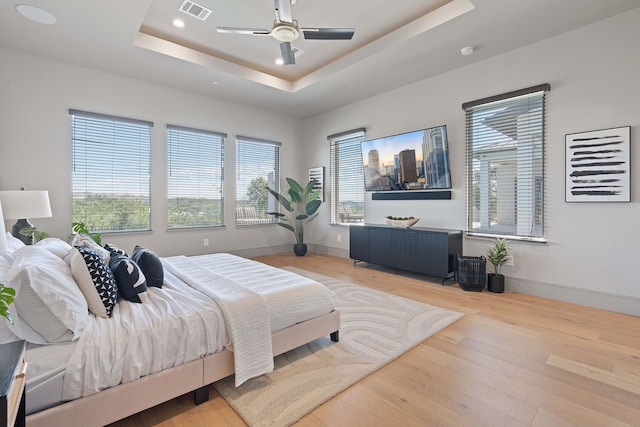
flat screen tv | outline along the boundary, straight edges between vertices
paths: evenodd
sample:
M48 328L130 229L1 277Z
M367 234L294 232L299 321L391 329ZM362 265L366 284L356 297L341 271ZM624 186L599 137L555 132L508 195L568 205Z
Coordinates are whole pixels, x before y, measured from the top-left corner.
M363 141L361 145L365 180L365 190L372 191L451 189L451 177L449 163L447 132L446 125L435 127L369 140Z

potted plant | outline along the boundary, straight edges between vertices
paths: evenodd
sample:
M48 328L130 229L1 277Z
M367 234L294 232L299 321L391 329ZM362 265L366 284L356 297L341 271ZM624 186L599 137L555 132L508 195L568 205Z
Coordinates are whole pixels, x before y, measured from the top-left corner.
M305 224L316 216L316 213L322 202L318 198L320 191L313 191L316 181L312 180L303 188L296 180L287 177L286 180L290 188L285 192L279 193L267 186L266 188L280 204L283 208L285 212L268 212L266 213L279 219L278 224L294 233L296 240L294 247L294 253L298 256L304 256L307 250L307 246L304 242L304 228Z
M10 313L8 310L9 305L14 301L16 293L14 289L10 287L5 286L4 284L0 283L0 315L8 320L12 324L14 323Z
M494 266L494 273L488 274L488 291L499 293L504 292L504 276L500 272L501 266L507 263L510 259L509 248L507 247L505 239L497 238L492 247L490 247L487 253L487 260Z

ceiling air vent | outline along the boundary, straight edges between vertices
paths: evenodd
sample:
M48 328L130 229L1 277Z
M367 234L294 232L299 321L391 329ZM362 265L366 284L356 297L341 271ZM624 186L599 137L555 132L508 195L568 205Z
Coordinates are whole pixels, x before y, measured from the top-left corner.
M186 0L180 5L179 10L187 14L204 21L208 18L212 11L192 1Z

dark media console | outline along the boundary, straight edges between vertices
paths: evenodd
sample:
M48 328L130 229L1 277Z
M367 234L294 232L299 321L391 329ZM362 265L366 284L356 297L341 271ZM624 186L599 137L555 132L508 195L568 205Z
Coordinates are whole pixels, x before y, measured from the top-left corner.
M354 260L354 264L361 261L401 270L433 276L441 278L443 285L445 280L454 277L456 269L456 254L462 254L462 231L454 230L427 228L398 228L382 225L352 225L350 229L350 258Z

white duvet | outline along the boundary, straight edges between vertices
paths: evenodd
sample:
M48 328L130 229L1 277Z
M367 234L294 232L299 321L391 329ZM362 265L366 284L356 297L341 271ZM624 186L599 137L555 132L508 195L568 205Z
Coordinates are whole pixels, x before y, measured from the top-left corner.
M91 316L66 366L63 387L63 400L71 400L93 394L103 389L135 380L140 377L193 360L229 347L231 343L222 311L207 289L195 290L165 267L165 281L162 289L149 288L147 302L138 304L121 301L117 304L110 319ZM298 275L228 254L213 254L189 258L204 268L210 269L225 282L238 282L263 298L269 315L269 330L274 331L331 312L334 306L331 292L323 285ZM207 282L208 287L216 288L216 280Z

